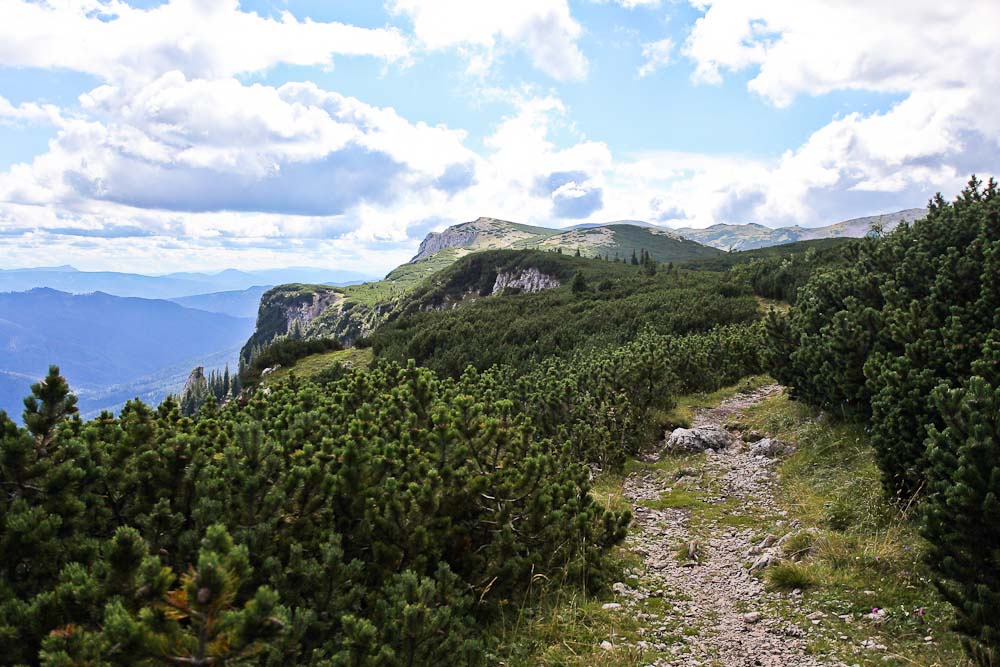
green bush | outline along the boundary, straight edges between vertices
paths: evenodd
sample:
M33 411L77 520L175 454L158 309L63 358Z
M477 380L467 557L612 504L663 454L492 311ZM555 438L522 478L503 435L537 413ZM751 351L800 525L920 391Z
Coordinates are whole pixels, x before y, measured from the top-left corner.
M955 607L957 619L956 627L970 656L982 667L992 667L1000 663L1000 506L1000 387L998 381L999 341L994 341L992 358L977 369L993 376L992 382L975 375L961 389L947 389L943 384L935 393L935 401L944 419L944 429L931 428L930 435L931 493L925 505L924 534L930 543L928 561L943 597Z
M1000 656L1000 504L1000 393L1000 192L992 179L984 189L974 177L955 201L949 204L939 195L930 203L928 218L901 227L884 238L864 240L854 266L816 274L802 289L788 319L769 316L766 361L775 377L791 385L797 397L841 414L870 419L871 435L886 491L904 507L920 500L925 534L931 544L928 563L943 594L953 604L969 654L981 665L996 665ZM847 520L837 512L831 517L835 523Z
M475 625L522 595L535 575L597 588L605 575L604 555L624 537L629 515L606 512L589 496L589 473L568 442L546 438L519 409L499 374L468 372L457 380L441 379L426 369L388 365L374 371L354 371L326 385L286 383L193 419L182 417L176 404L168 401L155 411L133 401L115 418L108 414L86 423L62 414L37 432L47 445L0 413L0 622L1 664L129 664L192 653L189 636L202 634L203 618L185 611L184 605L219 603L212 646L196 648L231 653L230 663L246 658L257 664L475 665L481 652ZM36 386L36 408L66 405L65 397Z

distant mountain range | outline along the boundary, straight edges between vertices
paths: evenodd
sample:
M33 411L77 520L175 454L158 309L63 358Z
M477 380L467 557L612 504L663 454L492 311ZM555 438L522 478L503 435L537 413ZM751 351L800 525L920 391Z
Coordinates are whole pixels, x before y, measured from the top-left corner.
M746 250L766 247L799 241L827 238L859 238L867 235L875 224L881 225L886 232L893 229L903 221L913 222L926 216L926 209L907 209L896 212L853 219L825 226L808 228L799 226L772 228L753 223L743 224L717 224L703 229L683 228L673 230L682 236L706 245L724 250Z
M478 250L523 248L574 252L578 250L586 256L605 255L627 257L633 250L646 249L659 262L707 258L713 253L709 248L726 251L755 249L799 241L827 238L860 238L869 233L874 225L881 225L885 231L891 230L904 220L913 221L926 215L926 209L907 209L901 211L849 220L825 226L810 228L798 226L771 228L756 223L740 224L718 224L702 229L691 228L669 229L643 221L623 220L604 223L586 223L560 229L526 225L487 217L451 226L441 232L432 232L425 237L412 261L425 260L446 249L459 249L457 256Z
M255 286L244 290L225 291L174 298L169 300L185 307L238 317L252 318L256 317L261 297L269 288L268 286Z
M111 272L84 272L69 266L0 270L0 407L19 417L29 385L43 375L51 362L59 365L80 397L81 409L90 414L105 408L115 408L134 396L154 404L181 388L192 367L218 368L228 362L235 368L239 347L252 334L248 347L263 345L297 321L302 332L351 340L372 330L392 310L392 306L426 278L472 252L490 249L534 249L628 260L645 249L657 262L710 262L729 257L725 251L754 249L813 239L865 236L875 223L888 230L905 221L925 216L924 209L911 209L814 228L792 227L773 229L757 224L717 225L704 229L669 230L646 222L627 220L554 229L483 217L426 236L413 260L394 269L384 280L360 283L365 276L355 272L300 268L253 271L228 270L215 273L175 273L157 276ZM254 322L259 311L265 326L255 332Z
M235 368L239 347L253 331L255 320L188 308L169 301L119 297L101 293L77 295L41 287L25 292L0 294L0 407L19 420L22 408L21 400L29 391L29 385L45 374L49 364L58 364L80 398L81 411L91 414L102 409L119 407L125 400L138 396L155 405L169 393L178 391L193 366L220 367L228 362Z
M101 292L117 296L156 299L169 299L227 291L242 291L254 287L296 282L341 285L360 282L370 277L354 271L331 270L311 268L292 268L250 271L229 269L216 273L175 273L155 276L129 273L80 271L70 266L0 270L0 292L29 290L40 286L77 294Z

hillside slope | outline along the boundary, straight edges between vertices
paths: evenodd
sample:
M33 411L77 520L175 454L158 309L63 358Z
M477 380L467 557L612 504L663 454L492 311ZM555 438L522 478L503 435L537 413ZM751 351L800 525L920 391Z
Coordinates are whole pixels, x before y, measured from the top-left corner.
M116 297L101 293L74 295L50 289L41 288L19 293L0 293L0 371L6 378L0 386L0 408L19 417L22 408L21 401L31 383L44 376L49 364L57 364L81 394L81 406L85 412L110 407L137 394L153 401L176 389L192 366L224 363L235 356L235 351L253 328L253 320L186 308L168 301ZM121 391L111 391L122 384Z
M390 272L383 280L341 287L317 285L281 285L265 293L261 298L256 330L241 351L241 359L246 361L275 338L293 331L306 337L333 337L347 344L370 333L396 308L409 293L429 278L466 255L484 250L534 250L557 251L570 256L579 251L582 256L628 259L644 250L658 263L705 260L722 258L725 253L679 236L667 230L628 223L613 223L601 226L566 230L537 227L489 218L480 218L474 221L455 225L441 232L428 234L413 259Z
M243 349L241 358L245 361L275 338L294 330L305 337L334 337L346 344L369 334L392 313L397 312L415 289L427 291L426 281L472 253L494 250L526 250L561 251L563 256L574 255L578 249L582 256L626 260L645 250L659 263L673 263L703 270L725 271L731 266L761 257L782 256L838 245L847 239L818 239L743 253L728 253L679 236L673 232L628 221L560 230L525 225L489 218L480 218L474 221L452 226L441 232L428 234L413 259L390 272L384 280L342 287L314 285L283 285L266 292L261 299L256 330ZM547 252L538 256L556 257L559 253Z
M168 299L188 309L189 308L228 315L235 317L252 318L256 316L261 298L270 286L255 286L240 290L232 290Z
M482 217L476 220L452 226L439 233L430 233L423 241L414 260L425 259L442 250L456 248L466 252L495 249L525 249L558 250L570 253L578 251L585 256L602 256L627 258L645 248L658 263L715 256L718 252L699 243L684 238L670 230L627 222L562 229L536 227L490 218Z

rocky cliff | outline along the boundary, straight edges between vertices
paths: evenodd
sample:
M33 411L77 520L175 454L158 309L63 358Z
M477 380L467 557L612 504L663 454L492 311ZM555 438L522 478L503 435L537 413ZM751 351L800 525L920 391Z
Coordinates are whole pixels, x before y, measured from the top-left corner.
M241 359L244 363L249 362L255 351L261 349L277 337L292 333L303 336L308 336L313 322L329 310L336 307L344 301L344 294L336 288L318 285L308 285L293 284L278 286L263 294L259 308L255 331L241 351Z
M496 295L507 289L512 289L521 292L537 292L558 287L562 284L557 277L543 273L534 267L520 269L501 271L497 275L491 294Z
M448 248L465 248L470 250L509 248L519 243L533 240L540 235L534 229L543 230L493 218L481 217L476 220L451 226L439 233L430 232L421 243L416 256L411 261L422 259Z

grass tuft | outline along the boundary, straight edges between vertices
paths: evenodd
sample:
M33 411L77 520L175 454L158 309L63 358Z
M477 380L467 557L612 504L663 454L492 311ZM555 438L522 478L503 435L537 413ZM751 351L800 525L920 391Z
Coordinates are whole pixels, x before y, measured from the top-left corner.
M768 586L771 590L790 591L797 589L805 590L816 586L818 582L817 578L810 570L808 566L798 563L783 560L766 570L766 578Z

